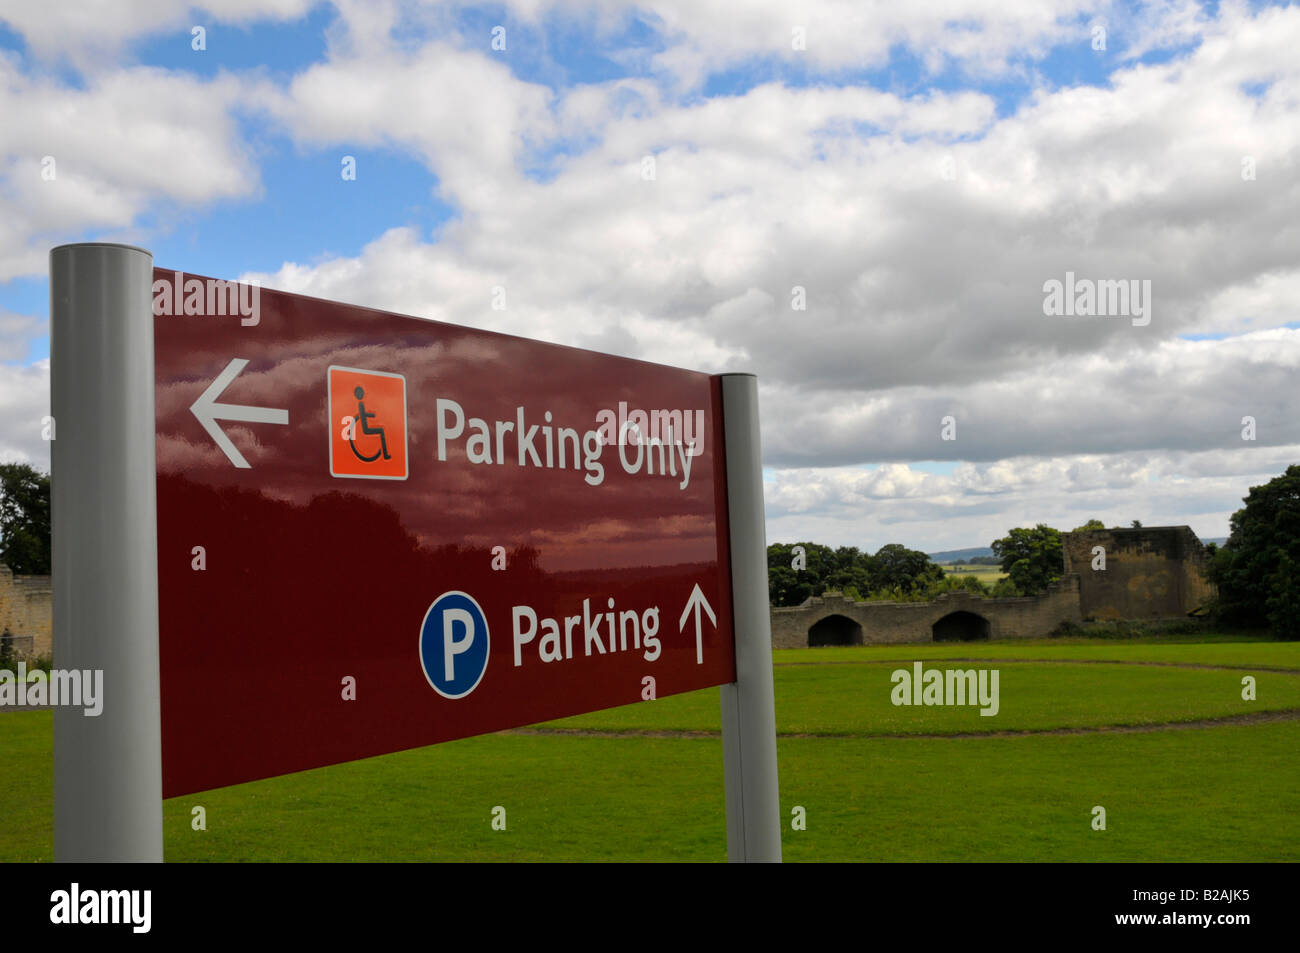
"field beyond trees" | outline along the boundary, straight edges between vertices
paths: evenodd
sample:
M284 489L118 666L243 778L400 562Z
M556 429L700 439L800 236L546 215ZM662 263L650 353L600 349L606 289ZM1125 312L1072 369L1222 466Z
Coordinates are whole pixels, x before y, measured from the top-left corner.
M991 588L1003 579L1008 578L1007 574L997 565L979 564L968 564L938 563L940 567L947 576L954 576L959 579L974 578L983 584Z

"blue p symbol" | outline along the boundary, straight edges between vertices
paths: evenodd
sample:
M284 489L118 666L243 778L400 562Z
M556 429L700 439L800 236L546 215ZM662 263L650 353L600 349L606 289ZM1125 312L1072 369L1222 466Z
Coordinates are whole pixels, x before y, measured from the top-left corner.
M476 601L464 592L452 591L440 595L427 611L420 629L419 651L423 671L430 685L441 695L449 699L459 699L476 689L485 671L489 655L489 630L484 613Z

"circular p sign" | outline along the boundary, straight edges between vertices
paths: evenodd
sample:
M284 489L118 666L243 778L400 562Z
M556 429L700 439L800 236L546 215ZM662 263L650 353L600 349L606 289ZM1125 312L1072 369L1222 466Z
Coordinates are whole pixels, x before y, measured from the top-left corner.
M429 684L441 695L449 699L458 699L467 695L477 687L486 669L489 655L489 633L485 615L476 601L465 592L451 591L440 595L427 611L420 629L419 648L422 667Z

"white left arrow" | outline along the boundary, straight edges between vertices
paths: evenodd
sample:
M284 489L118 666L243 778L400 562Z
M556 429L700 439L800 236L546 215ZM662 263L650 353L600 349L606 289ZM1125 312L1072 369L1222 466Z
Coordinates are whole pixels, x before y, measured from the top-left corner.
M683 630L693 609L694 609L697 647L697 664L702 664L702 629L701 608L717 628L717 618L697 582L689 598L679 621L679 631Z
M217 399L248 364L248 360L236 358L232 360L189 409L236 468L251 468L249 463L217 424L218 420L287 425L289 421L287 409L276 409L217 403Z

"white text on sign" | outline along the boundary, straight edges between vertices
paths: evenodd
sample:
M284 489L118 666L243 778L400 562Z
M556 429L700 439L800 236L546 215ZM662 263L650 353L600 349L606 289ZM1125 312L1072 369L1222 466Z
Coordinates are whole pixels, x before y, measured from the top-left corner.
M599 430L580 431L575 428L552 425L552 412L544 411L542 423L529 425L526 407L518 406L514 420L488 420L466 415L460 403L446 397L436 400L437 460L447 461L448 448L463 438L466 459L473 464L504 464L509 460L516 465L553 469L585 469L584 482L593 487L604 483L605 467L602 458L605 443ZM689 486L695 448L676 439L670 426L667 441L652 437L618 441L617 452L621 466L627 473L677 477L679 490ZM630 420L624 427L635 428Z
M576 629L578 651L587 656L641 650L646 661L654 661L660 657L661 645L658 637L659 625L659 606L651 606L640 612L634 609L615 611L615 600L611 597L606 600L609 611L591 611L591 599L583 598L581 615L568 616L561 619L541 617L528 605L515 605L512 610L514 653L514 664L517 668L523 664L523 647L535 641L540 629L541 637L537 642L538 656L543 663L574 658Z

